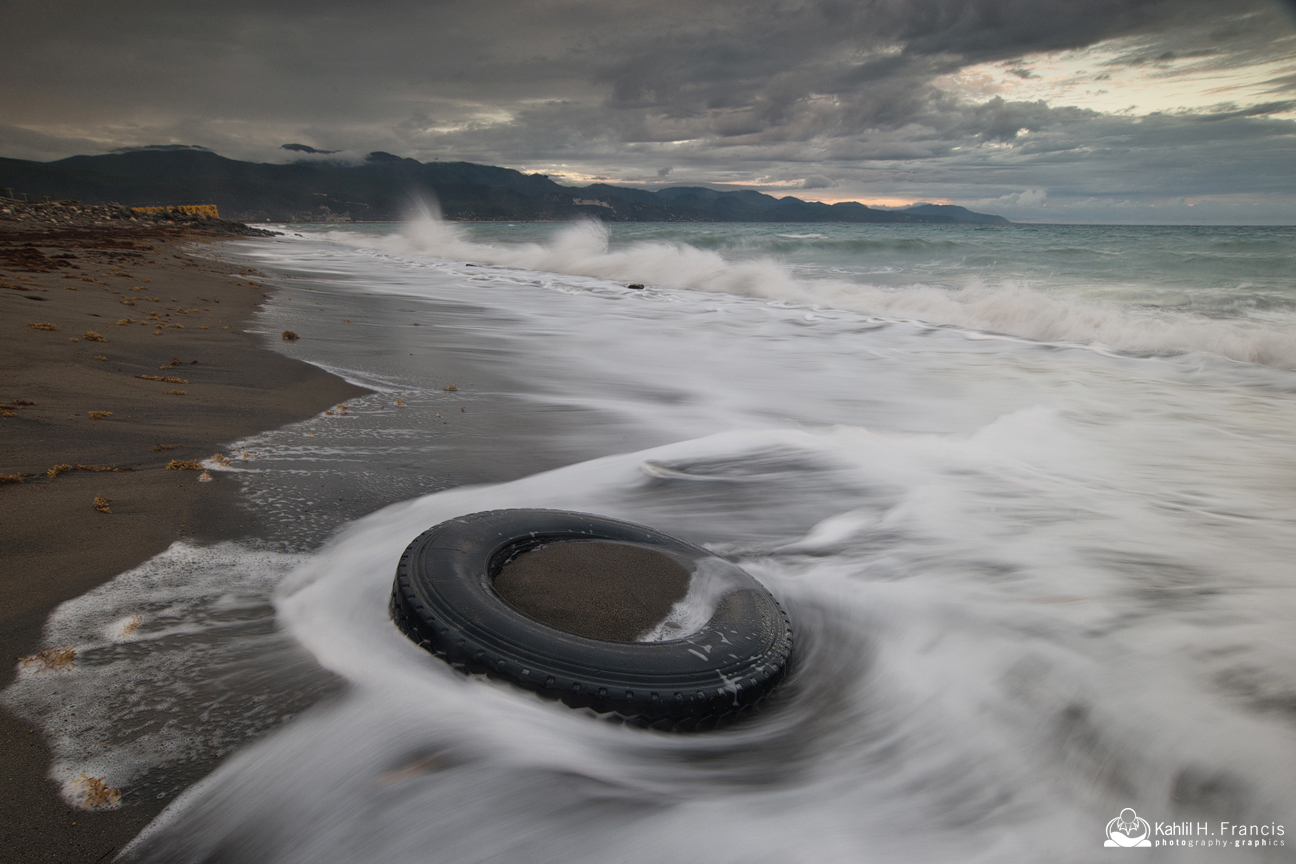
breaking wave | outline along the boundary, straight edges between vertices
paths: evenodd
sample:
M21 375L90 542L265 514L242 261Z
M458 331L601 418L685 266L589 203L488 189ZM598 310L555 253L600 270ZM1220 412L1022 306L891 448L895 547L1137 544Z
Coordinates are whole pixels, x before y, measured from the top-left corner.
M1281 302L1276 309L1255 309L1266 317L1219 316L1044 292L1019 279L995 283L969 278L958 288L918 281L902 286L872 284L843 278L803 278L792 266L770 255L734 260L717 251L678 241L642 240L613 248L606 225L588 220L562 227L545 243L486 243L473 239L467 226L445 221L429 208L409 220L399 234L382 237L328 234L330 240L377 247L390 254L423 256L645 285L658 289L717 292L876 316L1007 335L1041 342L1085 346L1138 355L1173 355L1202 352L1242 362L1296 370L1296 342L1291 333L1292 313ZM787 235L771 235L787 243ZM805 241L823 242L806 234Z

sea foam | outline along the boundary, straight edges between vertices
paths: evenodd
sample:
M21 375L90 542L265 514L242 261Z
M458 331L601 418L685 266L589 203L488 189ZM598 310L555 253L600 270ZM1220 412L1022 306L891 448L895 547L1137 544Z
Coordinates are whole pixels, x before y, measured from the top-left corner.
M771 255L742 260L682 242L640 241L613 248L606 224L587 220L562 227L545 243L486 243L475 241L466 226L442 220L432 208L425 208L407 222L399 234L377 237L335 232L326 235L330 241L373 247L398 256L424 256L627 283L641 283L660 289L727 293L801 305L811 308L850 311L892 320L906 320L1066 345L1091 347L1136 355L1173 355L1200 352L1242 362L1296 370L1296 341L1291 334L1291 321L1243 317L1210 317L1197 312L1151 307L1042 291L1023 279L992 282L971 275L957 285L929 284L919 279L903 286L880 285L854 279L800 277L789 264Z

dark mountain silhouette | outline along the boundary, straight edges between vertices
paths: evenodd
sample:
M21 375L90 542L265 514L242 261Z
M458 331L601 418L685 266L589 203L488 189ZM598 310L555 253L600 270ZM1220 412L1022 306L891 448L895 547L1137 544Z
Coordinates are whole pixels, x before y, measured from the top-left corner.
M243 221L378 221L404 218L419 198L435 198L448 219L504 221L568 220L585 217L616 221L831 222L874 223L979 223L1012 224L1008 220L948 205L928 205L896 211L873 209L855 202L826 204L789 197L778 198L755 191L719 191L702 187L675 187L652 191L601 184L579 187L563 186L542 175L465 162L423 162L374 151L358 164L317 158L285 164L254 163L228 159L204 148L171 146L134 148L97 156L77 156L46 163L0 158L0 185L33 198L75 199L90 204L117 202L131 206L197 203L216 203L223 217ZM326 155L304 145L288 145L286 149L318 156Z
M955 205L939 205L927 203L919 203L903 209L902 212L920 215L939 216L943 215L954 217L957 221L964 222L987 224L1003 224L1008 221L1003 217L973 212L963 207Z

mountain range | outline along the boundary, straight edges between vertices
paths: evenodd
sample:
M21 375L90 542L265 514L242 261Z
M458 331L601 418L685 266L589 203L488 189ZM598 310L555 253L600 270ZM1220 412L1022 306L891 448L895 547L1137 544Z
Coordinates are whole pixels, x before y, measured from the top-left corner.
M0 189L32 199L77 200L89 204L118 203L134 206L216 203L222 217L239 221L315 222L384 221L404 219L419 198L435 198L447 219L458 220L507 221L569 220L589 216L606 221L662 221L1012 224L1004 217L975 213L959 206L922 204L899 210L878 210L856 202L812 203L790 196L778 198L752 190L720 191L703 187L670 187L652 191L613 185L563 186L544 175L466 162L421 162L379 151L370 153L360 163L328 159L329 154L298 143L283 148L303 156L290 163L257 163L228 159L204 148L179 145L154 146L44 162L0 158Z

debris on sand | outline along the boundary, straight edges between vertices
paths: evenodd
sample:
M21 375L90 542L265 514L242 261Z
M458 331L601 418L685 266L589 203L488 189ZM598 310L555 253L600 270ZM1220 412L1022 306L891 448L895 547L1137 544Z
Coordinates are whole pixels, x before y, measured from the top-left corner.
M118 468L113 466L97 465L87 465L78 463L76 464L57 464L50 468L46 473L48 478L53 479L61 474L73 471L98 472L113 472L132 471L132 468Z
M64 648L51 648L43 650L34 655L18 658L24 668L37 672L44 671L65 671L75 667L76 649L71 647Z
M122 792L108 784L106 777L92 777L82 772L73 785L81 795L81 800L76 803L81 809L92 810L113 809L120 806Z

